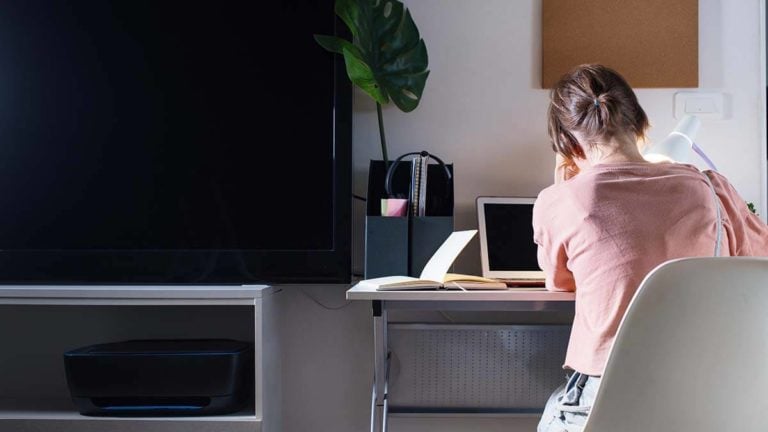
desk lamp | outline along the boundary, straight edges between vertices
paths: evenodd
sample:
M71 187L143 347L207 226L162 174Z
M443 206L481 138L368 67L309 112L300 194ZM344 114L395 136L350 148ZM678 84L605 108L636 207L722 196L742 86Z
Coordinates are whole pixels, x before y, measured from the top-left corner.
M664 161L688 163L690 154L689 150L692 150L701 157L711 170L718 171L714 164L706 155L700 147L695 143L694 139L701 124L700 120L696 117L691 115L685 115L670 134L664 140L657 144L653 145L644 152L644 158L651 162L660 162Z

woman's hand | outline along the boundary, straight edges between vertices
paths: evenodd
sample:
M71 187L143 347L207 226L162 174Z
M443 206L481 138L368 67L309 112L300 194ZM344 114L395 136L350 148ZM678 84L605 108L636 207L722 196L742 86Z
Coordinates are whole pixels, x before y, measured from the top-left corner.
M556 160L554 174L554 180L555 184L560 183L569 179L575 176L579 173L579 167L571 160L566 159L558 153L556 153Z

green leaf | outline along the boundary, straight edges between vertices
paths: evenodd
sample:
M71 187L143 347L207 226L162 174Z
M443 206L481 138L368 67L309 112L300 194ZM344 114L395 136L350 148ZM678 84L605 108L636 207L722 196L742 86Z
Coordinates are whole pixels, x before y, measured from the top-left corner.
M418 105L421 100L422 94L429 71L426 71L415 74L408 75L404 74L391 75L385 76L382 80L384 88L389 96L398 108L404 112L409 112L414 110Z
M416 108L421 98L428 74L428 58L426 45L420 37L419 32L411 14L400 0L336 0L335 12L350 29L354 37L351 43L339 38L325 37L316 38L319 44L330 51L344 53L347 73L351 80L379 103L386 104L391 98L402 111L409 112Z
M399 31L403 19L404 6L401 2L393 0L374 0L372 11L372 39L383 43L394 42L402 35Z
M756 209L753 202L748 202L747 205L748 208L752 213L757 214Z
M380 35L380 40L388 41L381 46L381 54L379 59L381 63L390 63L403 53L410 51L418 44L423 42L420 38L418 30L411 16L410 11L405 10L405 16L401 16L400 22L393 33L388 33ZM426 64L422 67L426 69ZM403 14L402 10L398 13Z
M359 0L336 0L335 5L335 12L348 27L354 38L357 38L359 15L360 15Z
M350 42L344 39L338 37L332 36L318 35L314 35L315 40L324 48L329 51L339 54L343 54L343 49L347 49L359 56L361 56L359 49Z
M374 60L371 66L373 73L382 84L385 92L398 108L405 112L409 112L415 109L419 104L428 75L428 59L426 46L419 33L410 13L400 0L373 0L371 9L372 13L371 36L375 51Z
M344 48L343 51L347 72L351 81L369 95L377 102L381 104L385 104L389 102L389 98L378 81L377 81L371 68L362 58L352 51Z
M413 74L422 72L426 70L428 62L428 54L423 40L420 40L415 48L396 57L390 62L381 65L382 73L387 75L400 74Z
M345 43L353 45L347 41L340 38L333 36L319 35L315 34L314 37L317 43L321 45L325 49L334 53L343 54L342 49Z

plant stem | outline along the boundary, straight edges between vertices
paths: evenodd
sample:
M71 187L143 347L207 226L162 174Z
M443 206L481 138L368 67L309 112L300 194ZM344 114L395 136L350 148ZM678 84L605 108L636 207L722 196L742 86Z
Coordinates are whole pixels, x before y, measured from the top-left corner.
M382 109L381 104L377 102L376 104L377 110L379 130L380 136L380 140L382 151L382 155L385 166L385 170L388 170L389 166L384 128L383 121Z

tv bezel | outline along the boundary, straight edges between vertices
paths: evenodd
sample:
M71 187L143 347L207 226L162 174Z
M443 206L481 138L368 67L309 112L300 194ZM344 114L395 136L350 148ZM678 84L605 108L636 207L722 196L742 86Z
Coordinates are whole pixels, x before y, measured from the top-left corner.
M347 284L351 281L352 153L352 86L346 74L346 67L342 56L327 53L334 57L333 164L333 248L321 250L173 249L153 250L140 249L128 250L101 249L97 250L0 250L0 284L44 284L48 285L101 284L111 285L148 284L242 285L251 284ZM349 32L337 16L334 25L336 35L349 38Z

